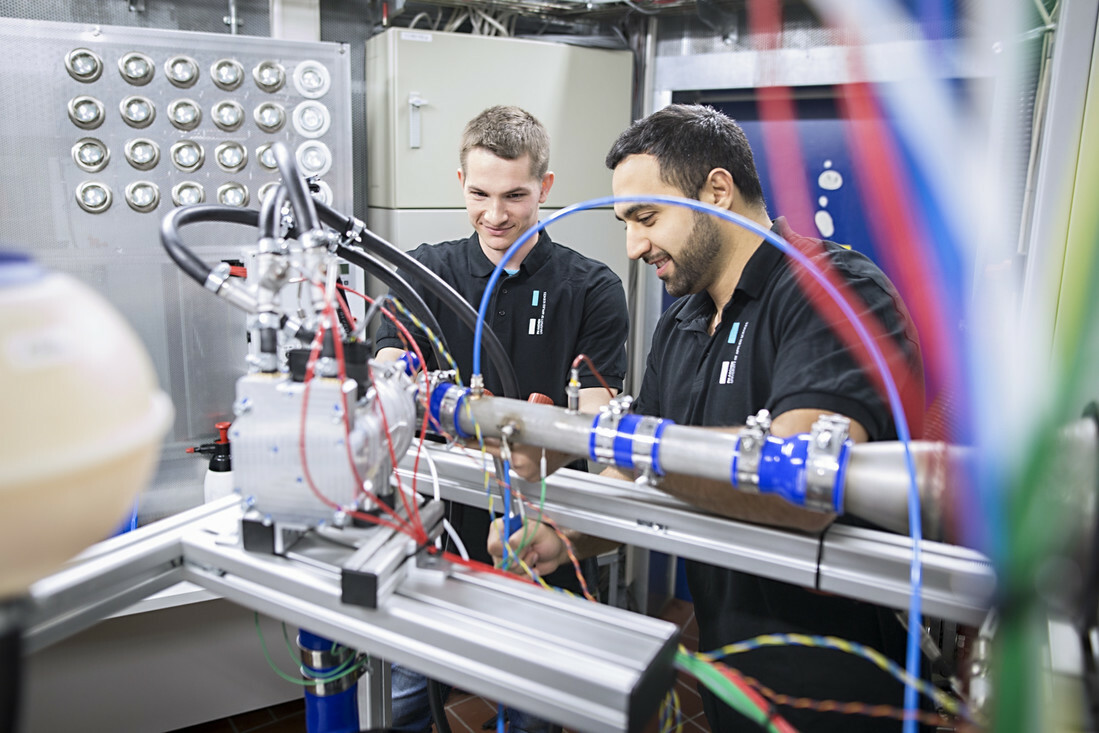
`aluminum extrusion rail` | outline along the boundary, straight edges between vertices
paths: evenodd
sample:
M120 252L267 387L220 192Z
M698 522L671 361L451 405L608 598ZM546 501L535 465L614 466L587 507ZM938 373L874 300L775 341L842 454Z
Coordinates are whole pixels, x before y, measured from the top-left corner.
M240 541L240 497L228 497L91 547L66 568L32 585L25 642L30 653L93 625L102 618L175 583L188 580L238 604L304 628L366 653L402 664L469 691L498 700L570 728L596 733L640 730L652 719L675 678L673 661L680 634L676 625L539 588L520 580L456 568L448 575L436 561L419 568L412 556L394 571L395 590L375 610L341 603L340 564L352 550L321 540L296 544L283 556L244 551Z
M834 524L821 537L732 520L705 513L656 489L562 468L547 479L545 513L567 527L606 538L900 609L908 607L911 539L886 532ZM925 540L921 545L923 560L923 601L925 614L977 626L985 616L996 583L990 560L973 550ZM434 444L424 444L438 467L441 497L482 508L487 506L478 454L453 450ZM424 460L416 482L421 492L431 492L431 476ZM513 483L530 499L539 495L538 486L512 476ZM400 472L406 482L411 478L415 448L401 461Z
M25 623L24 645L27 653L32 653L92 626L107 616L183 580L183 560L182 537L195 529L196 525L226 511L238 513L239 498L227 497L91 546L61 570L33 584L29 589L30 611Z
M328 572L314 565L242 550L207 532L190 532L184 539L185 579L216 592L230 600L357 649L396 662L476 694L488 696L570 728L592 732L638 730L648 723L674 679L673 661L679 633L675 625L545 590L521 581L457 569L449 577L434 569L410 567L395 591L375 610L341 603L338 567Z

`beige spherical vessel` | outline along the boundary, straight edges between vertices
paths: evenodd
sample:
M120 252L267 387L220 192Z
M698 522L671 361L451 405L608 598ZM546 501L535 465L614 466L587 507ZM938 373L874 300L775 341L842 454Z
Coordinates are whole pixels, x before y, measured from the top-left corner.
M76 279L63 274L44 272L27 260L0 253L0 423L4 428L0 446L0 601L24 594L31 583L50 573L87 546L108 536L118 527L154 471L159 455L159 447L174 415L170 399L159 389L149 356L133 330L103 297Z

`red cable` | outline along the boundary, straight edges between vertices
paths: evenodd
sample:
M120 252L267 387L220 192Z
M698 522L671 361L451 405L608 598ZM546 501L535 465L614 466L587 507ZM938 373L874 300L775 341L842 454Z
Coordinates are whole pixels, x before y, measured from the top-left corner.
M865 172L868 181L858 187L867 208L881 214L868 218L871 230L878 241L893 240L894 246L883 248L883 255L895 262L891 268L908 297L915 322L924 327L919 329L924 344L932 385L956 387L958 368L949 336L950 319L941 306L947 301L942 292L942 281L932 263L918 253L926 251L927 235L909 207L903 203L912 199L906 194L899 155L868 85L860 83L841 86L841 109L847 121L848 141L860 169Z
M313 480L309 470L305 440L307 411L314 366L323 342L324 326L322 321L318 327L306 369L303 392L301 421L299 433L299 455L302 465L304 477L309 488L323 504L338 511L348 511L321 493ZM351 515L364 520L385 526L395 531L400 531L415 537L408 524L393 511L373 497L374 502L390 513L399 524L395 525L375 516L352 511Z
M740 675L740 673L724 664L715 662L711 666L720 673L744 694L758 708L768 716L767 722L772 725L781 733L798 733L796 729L777 711L774 704L765 698Z
M441 555L449 561L456 564L478 572L482 572L506 578L527 584L535 584L533 580L515 574L478 561L468 560L450 552L445 552ZM434 548L428 548L429 552L435 553Z
M410 518L410 522L415 532L415 538L421 542L426 542L427 536L418 509L418 504L414 501L411 509L400 484L400 475L396 474L399 493L406 512ZM345 442L349 462L356 476L359 486L363 488L364 482L355 464L350 443L350 414L347 403L346 393L341 390L341 398L344 410ZM374 382L372 372L370 372L370 380L377 396L377 405L380 416L392 467L396 469L396 458L381 398ZM346 379L345 364L341 339L334 337L334 344L341 383ZM327 303L324 313L332 322L334 334L338 325L332 305ZM369 494L377 505L384 506L376 497L362 488L363 494Z
M585 361L600 383L606 390L612 399L616 396L592 361L586 354L579 354L572 362L572 369L577 369L581 361Z
M417 342L402 323L389 311L383 307L379 307L380 312L393 323L405 344L413 351L419 360L424 380L423 398L426 404L430 390L430 384L426 369L426 362ZM417 524L422 530L423 526L419 514L418 504L414 501L410 510L400 482L400 475L396 473L397 462L390 438L384 412L380 410L382 414L383 423L399 491L407 513L414 516ZM412 492L415 493L418 476L418 468L428 423L429 411L425 409L421 424L420 435L417 446L412 483ZM341 285L341 288L356 295L372 305L375 300L366 295Z
M800 143L795 125L796 115L789 87L776 86L758 95L762 126L766 142L764 151L781 209L792 213L788 220L813 223L808 202L808 186L804 175ZM832 300L822 285L796 261L792 266L798 283L813 307L838 336L884 399L888 402L883 379L869 351L837 303ZM897 343L888 337L877 317L862 317L861 322L880 350L900 394L912 437L921 437L924 405L922 380L918 380ZM815 262L827 280L857 314L866 313L867 307L826 258L814 257L822 252L820 240L796 234L789 238L789 243ZM751 0L748 13L751 32L771 48L778 47L781 31L781 12L776 0Z

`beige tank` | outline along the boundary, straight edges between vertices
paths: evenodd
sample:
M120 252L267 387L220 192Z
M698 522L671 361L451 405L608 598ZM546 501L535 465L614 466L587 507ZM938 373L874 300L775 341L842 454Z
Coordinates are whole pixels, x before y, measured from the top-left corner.
M0 284L0 478L0 600L24 594L32 582L51 573L84 548L109 536L119 527L156 467L160 446L174 416L171 400L159 389L151 361L134 331L105 299L83 283L65 274L44 273L28 282Z

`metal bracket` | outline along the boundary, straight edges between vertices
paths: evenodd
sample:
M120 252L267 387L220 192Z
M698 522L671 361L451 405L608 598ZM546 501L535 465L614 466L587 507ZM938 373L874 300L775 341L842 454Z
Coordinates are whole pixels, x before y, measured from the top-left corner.
M844 416L834 415L823 415L812 425L806 461L806 486L805 503L807 508L834 512L838 510L836 499L837 478L841 475L843 465L846 463L846 448L850 443L849 438L850 420Z
M740 432L737 449L736 468L736 480L738 488L745 491L758 490L759 482L759 471L763 446L770 435L771 421L769 410L760 410L756 415L747 417L745 428Z

